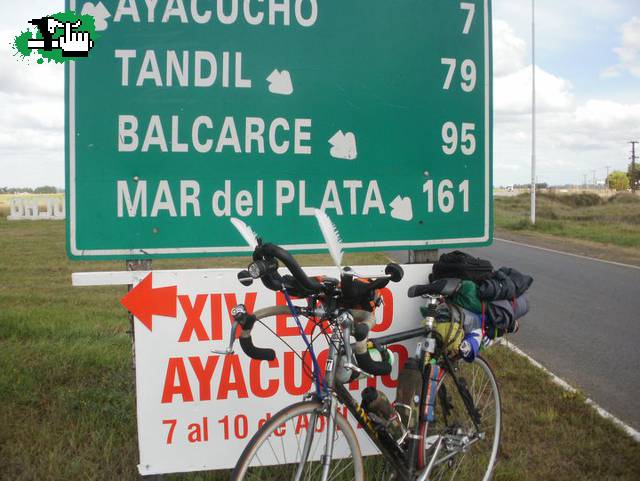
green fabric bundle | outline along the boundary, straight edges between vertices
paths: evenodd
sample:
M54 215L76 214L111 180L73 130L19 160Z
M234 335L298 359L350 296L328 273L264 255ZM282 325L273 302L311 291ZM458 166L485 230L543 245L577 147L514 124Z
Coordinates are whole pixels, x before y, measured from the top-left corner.
M463 280L456 294L449 298L449 302L450 302L470 311L478 314L482 313L482 303L478 297L477 290L477 286L475 282L467 280Z

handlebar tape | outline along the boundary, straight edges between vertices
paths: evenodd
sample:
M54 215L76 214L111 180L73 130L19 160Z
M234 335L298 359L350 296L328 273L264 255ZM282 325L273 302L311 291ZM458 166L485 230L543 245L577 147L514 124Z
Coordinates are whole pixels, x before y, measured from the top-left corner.
M390 374L392 367L389 361L389 357L390 355L388 350L381 351L382 357L382 361L374 361L368 351L360 354L355 353L355 357L359 367L368 373L376 376L381 375L386 375Z
M278 291L282 289L283 285L282 280L277 272L272 274L267 275L263 275L261 278L263 285L269 289L274 291Z
M272 306L255 311L254 314L245 313L236 318L242 328L239 340L240 345L245 354L253 359L270 361L275 359L276 355L274 350L269 348L261 348L254 345L251 336L251 331L256 321L268 317L285 314L290 314L289 306Z
M382 361L375 361L371 356L367 347L368 341L368 332L372 329L375 324L375 316L370 312L356 309L352 309L351 312L355 323L354 332L357 341L354 346L354 353L358 366L369 374L376 375L388 375L391 371L391 365L389 361L389 352L386 350L381 351L382 357Z
M240 346L246 355L253 359L261 360L270 361L274 360L276 356L274 350L269 348L261 348L257 347L253 344L251 336L243 337L244 331L243 331L239 339Z
M385 287L389 284L390 280L391 279L385 278L379 278L381 279L376 279L372 281L372 282L368 284L369 290L372 290L381 289Z
M314 292L321 292L323 289L323 285L317 281L308 277L298 263L290 253L284 249L274 244L266 243L257 247L254 251L253 258L257 260L264 256L274 257L280 260L288 268L291 273L305 289Z

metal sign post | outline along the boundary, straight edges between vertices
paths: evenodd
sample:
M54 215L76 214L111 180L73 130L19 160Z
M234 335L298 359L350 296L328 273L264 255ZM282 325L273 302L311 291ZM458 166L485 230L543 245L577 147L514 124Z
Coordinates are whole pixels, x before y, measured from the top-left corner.
M67 119L68 253L74 259L181 257L246 253L248 249L228 222L231 216L242 218L264 237L297 252L322 248L311 208L323 208L339 228L348 250L415 249L488 244L492 237L492 182L491 33L489 0L429 2L370 0L333 1L295 0L276 2L245 1L212 2L103 2L101 10L85 0L67 0L67 9L95 14L99 36L89 58L67 64Z
M132 344L132 367L134 375L132 378L132 387L135 392L136 364L135 335L135 319L133 313L129 312L128 316L130 324L130 332ZM126 271L152 271L152 260L126 260ZM139 479L147 481L162 481L163 477L162 475L153 475L147 476L139 475ZM134 286L131 284L127 284L127 291L131 291Z

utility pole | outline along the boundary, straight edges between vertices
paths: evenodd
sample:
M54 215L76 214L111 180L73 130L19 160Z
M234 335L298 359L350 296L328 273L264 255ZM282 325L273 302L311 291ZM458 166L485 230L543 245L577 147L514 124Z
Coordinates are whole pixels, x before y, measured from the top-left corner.
M632 159L631 180L631 186L632 192L636 192L635 166L636 158L637 160L635 149L636 144L640 143L640 142L636 141L630 141L629 143L631 144L632 148L631 161Z
M583 189L586 190L587 186L587 174L583 174Z
M531 224L535 225L536 219L536 146L536 78L535 71L536 67L535 58L535 0L532 0L532 22L531 26L532 30L532 108L532 143L531 166L531 220Z
M609 177L610 166L606 166L606 170L607 172L605 180L605 189L609 190L609 181L608 177Z
M596 178L595 173L596 175L596 170L592 170L592 176L593 182L592 184L595 190L596 184Z

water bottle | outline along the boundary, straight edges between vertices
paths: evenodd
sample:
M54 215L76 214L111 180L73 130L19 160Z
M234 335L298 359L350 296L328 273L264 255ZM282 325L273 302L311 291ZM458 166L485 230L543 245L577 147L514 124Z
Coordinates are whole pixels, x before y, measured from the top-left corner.
M367 387L362 392L362 406L374 423L383 426L395 441L400 441L403 437L405 433L400 416L396 411L388 399L383 393L372 387Z
M412 357L407 359L402 369L399 374L396 395L396 400L394 404L396 411L400 414L403 424L406 429L412 429L417 425L418 415L419 394L421 389L422 381L422 375L418 360Z

